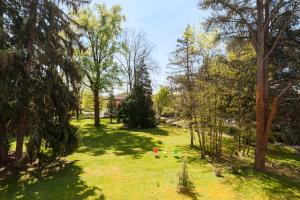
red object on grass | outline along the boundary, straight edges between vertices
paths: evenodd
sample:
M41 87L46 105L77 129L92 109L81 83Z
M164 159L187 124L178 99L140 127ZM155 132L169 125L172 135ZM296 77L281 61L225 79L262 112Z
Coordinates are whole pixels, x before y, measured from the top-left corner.
M153 153L156 155L158 155L159 151L160 150L156 147L153 148Z

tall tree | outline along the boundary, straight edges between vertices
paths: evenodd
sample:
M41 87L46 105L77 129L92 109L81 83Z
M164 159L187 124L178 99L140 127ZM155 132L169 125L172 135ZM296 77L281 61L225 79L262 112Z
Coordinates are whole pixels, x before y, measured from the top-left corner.
M194 144L194 137L192 121L196 102L193 94L195 90L195 74L197 70L198 54L198 50L196 46L196 36L192 26L188 25L185 30L183 34L182 38L177 40L177 46L175 52L172 53L170 60L170 65L175 66L177 75L177 82L181 82L181 86L182 92L185 92L187 98L185 102L185 118L189 121L190 139L190 143L192 147Z
M116 56L116 58L122 69L122 72L125 79L125 83L127 84L127 93L130 93L133 87L136 76L137 71L139 66L142 66L142 62L146 64L149 69L147 70L152 70L156 65L152 57L153 45L149 42L147 40L145 36L142 32L137 32L128 29L123 32L121 36L120 43L121 41L121 46Z
M100 121L99 114L100 116L99 103L100 105L99 93L109 88L118 81L119 67L114 61L114 56L118 49L117 38L121 31L121 25L125 17L121 13L121 6L116 5L109 9L103 4L96 4L97 13L95 16L90 9L83 9L79 11L75 19L79 25L83 28L81 32L86 42L87 51L81 56L81 68L87 81L84 82L86 86L90 88L93 92L94 98L94 126L100 126Z
M0 67L0 108L2 112L0 113L1 125L1 138L7 134L16 135L16 142L15 163L18 167L23 156L23 146L25 133L29 135L29 143L35 143L35 145L27 146L27 152L37 151L38 153L43 140L53 151L54 155L64 155L69 153L75 148L78 143L78 139L75 128L70 125L69 120L69 111L77 107L74 97L77 91L76 84L80 78L77 66L73 59L73 50L74 44L78 43L78 36L70 29L72 21L64 11L67 7L75 12L84 1L77 0L56 2L57 1L48 1L32 0L28 1L0 1L0 48L1 46ZM7 136L5 140L7 144ZM7 154L7 146L5 150Z
M300 60L300 54L299 50L300 46L300 29L288 31L284 36L284 40L274 49L274 57L272 60L272 65L277 66L286 66L284 67L275 68L275 72L273 69L273 79L270 83L270 95L273 96L277 94L280 90L285 87L289 80L293 80L295 84L294 84L292 89L288 92L288 97L281 101L278 112L278 116L274 123L273 131L274 133L274 139L278 140L285 143L289 144L300 145L300 136L298 133L300 126L300 112L298 112L300 103L300 66L299 68Z
M168 87L160 87L159 91L154 96L154 103L158 117L160 117L162 114L163 110L171 104L172 96L171 98L171 93Z
M220 78L222 81L223 88L227 91L223 94L225 102L223 110L226 114L228 119L229 120L237 125L238 129L232 127L232 131L236 134L237 144L237 150L242 151L245 155L247 146L249 150L251 141L253 140L253 136L255 125L255 93L256 71L256 61L255 52L250 42L238 39L232 39L227 45L227 55L225 60L224 58L224 62L226 66L226 72Z
M200 7L204 9L211 9L213 13L212 16L208 21L208 26L213 24L219 26L223 32L223 36L230 37L249 38L256 52L257 70L256 95L256 141L255 168L258 170L264 170L267 150L267 142L270 135L273 120L276 114L280 100L292 86L292 82L288 83L286 87L281 90L273 99L270 108L269 99L269 81L270 77L269 68L270 59L275 47L280 43L286 31L297 27L299 16L300 2L293 0L277 0L273 1L263 0L250 1L222 0L202 0L200 3Z
M123 121L126 126L133 128L151 128L155 126L155 119L153 107L152 96L152 92L151 81L149 75L148 68L142 61L142 66L139 66L137 71L135 80L133 88L130 94L122 104L119 115L122 116Z

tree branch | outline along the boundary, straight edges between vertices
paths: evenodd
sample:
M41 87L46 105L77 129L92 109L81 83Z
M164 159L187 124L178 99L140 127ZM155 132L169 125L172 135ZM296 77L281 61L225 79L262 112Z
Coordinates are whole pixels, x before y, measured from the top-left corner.
M225 7L226 7L237 14L241 19L241 20L247 27L250 33L254 47L255 46L256 48L257 44L257 40L255 36L255 32L253 28L250 23L246 20L241 11L236 8L232 5L228 3L224 2L221 2L221 4Z
M292 86L292 83L289 83L286 88L285 88L273 99L270 113L267 121L266 130L265 132L267 137L265 138L268 139L271 133L271 129L273 121L277 113L279 105L281 99L288 91Z
M264 60L268 59L271 54L274 50L279 41L279 38L280 40L284 31L288 26L292 20L293 16L294 15L292 14L291 14L287 21L282 28L283 29L280 29L274 42L271 48L268 52L264 57ZM294 8L292 12L293 13L295 13L294 12L296 8Z

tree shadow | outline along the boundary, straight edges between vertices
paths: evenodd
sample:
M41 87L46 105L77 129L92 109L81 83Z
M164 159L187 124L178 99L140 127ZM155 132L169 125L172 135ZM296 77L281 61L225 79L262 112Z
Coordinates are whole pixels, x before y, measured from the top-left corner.
M251 185L259 188L271 199L277 200L288 199L300 199L300 194L299 192L300 184L299 180L293 179L281 174L279 174L273 171L268 170L264 172L259 172L254 170L253 167L248 165L249 166L244 166L240 167L239 173L234 175L238 178L234 178L234 183L230 182L228 179L223 183L232 184L237 191L241 186L250 184Z
M299 191L300 185L300 181L296 179L292 179L284 175L268 170L264 172L258 172L252 169L252 167L242 167L244 168L241 168L240 178L248 180L252 178L254 182L258 182L265 192L270 198L271 199L300 199L300 195L299 193L297 194L293 192L295 191Z
M199 197L201 196L193 190L192 191L180 192L178 192L182 195L189 197L193 200L198 200L198 196Z
M153 137L148 137L128 132L121 129L114 130L108 129L106 125L102 125L100 128L96 128L88 124L84 126L80 130L82 135L81 146L76 152L83 153L89 153L95 156L103 155L110 150L116 155L120 156L129 155L135 158L139 158L145 153L152 150L154 146L158 147L163 143L160 141L154 141Z
M299 165L294 164L296 163L300 163L300 155L295 152L284 147L278 146L271 146L268 151L268 157L272 159L275 164L280 168L285 168L290 170L288 171L292 171L295 173L299 174L300 172Z
M157 128L141 129L126 128L122 128L119 130L126 130L132 132L138 132L147 133L152 135L161 136L168 136L169 134L168 132L164 130L159 128L160 127L155 127Z
M195 187L193 182L190 180L189 183L191 188L189 190L185 191L178 191L179 194L189 197L193 200L198 200L198 197L200 197L200 193L199 195L195 190Z
M227 172L233 175L233 177L229 177L225 175L224 179L221 179L223 183L231 185L236 191L239 191L241 187L249 186L250 188L255 187L259 190L263 191L270 199L278 200L287 199L300 199L300 182L299 169L294 165L290 163L281 163L275 167L268 165L267 171L263 172L258 172L254 170L252 162L249 162L249 159L238 159L239 169L237 173L233 172L231 168L232 164L232 159L225 156L220 159L206 160L208 159L201 159L197 154L197 150L194 149L188 146L185 146L180 150L186 153L186 158L188 163L194 163L201 164L210 163L214 166L219 166ZM281 152L281 150L277 150L275 156L284 158L281 160L287 159L294 160L298 161L299 157L287 150ZM269 153L274 155L275 151L269 152Z
M103 195L102 190L96 187L89 187L85 182L80 179L80 176L83 172L82 168L76 165L76 161L71 162L67 163L63 161L56 161L48 164L42 168L37 169L35 168L28 168L27 171L14 171L10 176L0 182L0 199L6 200L15 199L22 199L26 200L37 199L45 200L60 199L68 199L77 200L86 199L90 197L93 197L100 200L104 200L105 196Z

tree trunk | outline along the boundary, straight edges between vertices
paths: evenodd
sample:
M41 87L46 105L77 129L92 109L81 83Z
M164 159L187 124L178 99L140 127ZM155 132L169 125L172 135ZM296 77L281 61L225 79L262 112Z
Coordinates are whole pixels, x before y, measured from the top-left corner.
M4 134L5 130L6 129L1 126L3 126L1 123L0 132L0 164L4 164L7 163L8 159L8 143L7 139Z
M254 165L257 170L262 171L265 169L265 158L267 150L266 129L267 114L268 106L266 95L267 95L266 85L266 71L265 71L267 67L264 59L265 51L265 41L264 18L264 8L263 1L257 0L257 22L258 20L257 29L257 48L256 52L257 62L257 73L256 96L256 142L255 161Z
M194 135L192 126L190 123L189 127L190 135L190 146L192 146L193 148L194 144Z
M2 122L4 121L0 121L0 164L5 164L8 160L8 143L7 139L5 135L6 128L4 123Z
M23 156L23 148L24 138L25 132L26 131L22 130L17 133L16 149L15 154L15 161L14 165L15 167L19 167Z
M7 163L8 159L8 149L6 145L3 141L0 141L0 164L4 164Z
M20 120L20 122L19 126L17 130L16 139L16 146L15 157L15 161L14 165L15 167L19 167L23 156L23 150L24 138L25 134L28 130L29 128L29 124L25 116L23 115Z
M267 148L266 130L266 126L267 112L266 114L267 109L266 108L267 104L265 96L266 95L265 86L266 86L265 82L264 63L263 58L263 54L261 54L260 49L258 54L262 55L257 55L258 73L257 78L256 99L256 142L255 163L255 168L260 171L263 171L265 168L265 159Z
M95 88L94 95L94 126L96 126L96 127L100 126L100 119L99 114L100 116L100 110L99 108L100 104L99 95L99 91L96 89Z

